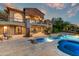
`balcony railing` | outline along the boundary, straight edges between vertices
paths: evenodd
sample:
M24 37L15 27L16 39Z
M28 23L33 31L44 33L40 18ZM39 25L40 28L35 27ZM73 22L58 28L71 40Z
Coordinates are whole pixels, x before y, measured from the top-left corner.
M43 26L47 26L47 24L42 22L31 22L31 25L36 25Z
M24 23L23 22L11 21L6 21L0 20L0 25L15 25L24 26Z
M33 25L45 26L47 26L47 23L40 21L30 20L30 24ZM16 19L12 21L17 22L23 23L23 21L21 22L17 20L24 20L22 19L17 19L16 17ZM11 18L9 19L14 19L12 18Z
M11 19L6 21L1 19L0 20L0 25L15 25L24 26L24 22L22 22L16 21L12 19L12 21L10 21ZM47 23L41 22L40 21L38 22L34 21L29 23L32 25L36 25L43 26L47 26Z

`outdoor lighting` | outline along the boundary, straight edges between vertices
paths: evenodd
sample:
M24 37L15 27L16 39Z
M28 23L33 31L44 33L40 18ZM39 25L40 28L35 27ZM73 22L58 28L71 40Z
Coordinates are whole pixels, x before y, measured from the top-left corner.
M7 30L7 26L4 26L4 32L8 31Z
M25 16L26 19L30 19L30 16Z
M4 26L4 29L7 29L7 26Z

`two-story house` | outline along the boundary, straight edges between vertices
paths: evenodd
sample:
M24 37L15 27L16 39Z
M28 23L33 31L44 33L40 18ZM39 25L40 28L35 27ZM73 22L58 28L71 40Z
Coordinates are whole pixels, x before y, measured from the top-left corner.
M5 7L7 8L5 10L8 16L6 17L8 17L7 20L8 21L0 21L0 34L3 34L4 32L8 32L7 33L12 35L21 34L25 34L26 32L24 31L26 31L24 23L24 17L23 19L24 14L23 10L21 10L9 7ZM25 16L26 18L29 17L30 23L31 24L30 28L30 32L35 32L33 31L39 32L43 32L44 30L47 26L47 25L44 21L44 13L43 13L39 10L36 8L26 8L26 14L28 15Z

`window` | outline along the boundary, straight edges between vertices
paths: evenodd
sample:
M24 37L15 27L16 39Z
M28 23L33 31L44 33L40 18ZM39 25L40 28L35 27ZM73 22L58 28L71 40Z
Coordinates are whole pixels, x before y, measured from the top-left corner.
M23 19L22 14L18 13L15 13L14 16L14 21L23 22Z

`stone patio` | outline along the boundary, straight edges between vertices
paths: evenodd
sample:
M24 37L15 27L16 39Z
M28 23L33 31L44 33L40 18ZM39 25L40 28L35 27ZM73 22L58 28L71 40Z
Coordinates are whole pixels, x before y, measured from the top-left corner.
M46 43L35 44L31 44L28 40L28 38L22 38L24 39L20 38L22 39L19 38L18 40L8 40L0 42L0 55L3 56L67 56L67 54L65 54L57 49L57 41L50 42Z

